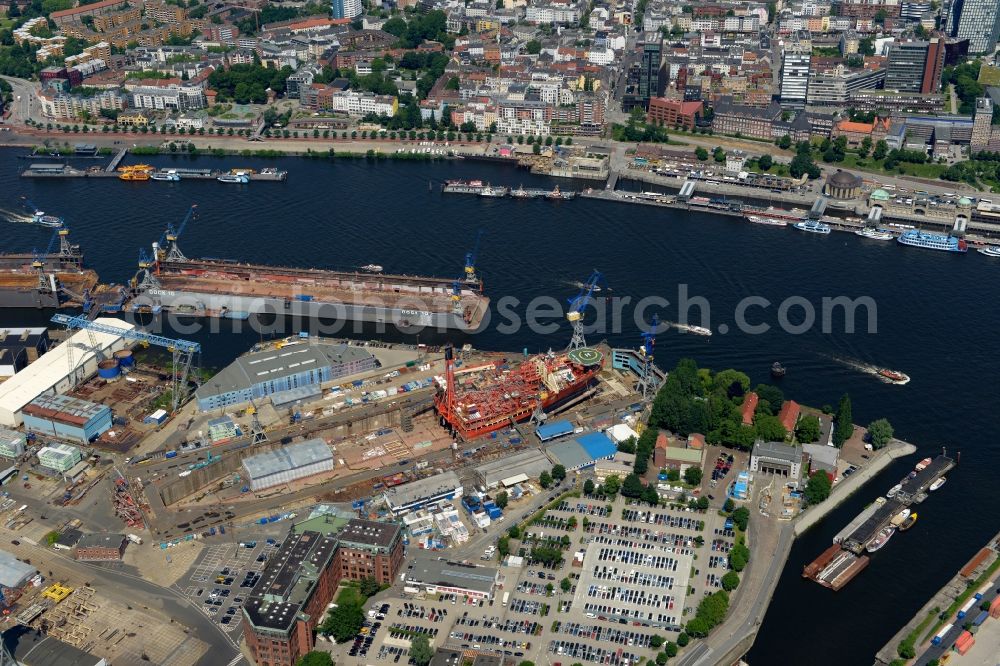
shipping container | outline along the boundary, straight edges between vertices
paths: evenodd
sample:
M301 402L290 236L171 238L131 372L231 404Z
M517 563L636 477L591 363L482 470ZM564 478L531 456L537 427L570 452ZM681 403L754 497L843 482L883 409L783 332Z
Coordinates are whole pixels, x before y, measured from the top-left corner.
M965 656L975 643L975 639L970 635L967 641L966 641L960 645L957 643L955 647L957 652L961 655Z
M1000 618L1000 597L996 597L992 602L990 606L989 612L991 617Z
M973 620L973 625L976 626L982 625L989 616L989 612L984 610L980 612L978 616Z

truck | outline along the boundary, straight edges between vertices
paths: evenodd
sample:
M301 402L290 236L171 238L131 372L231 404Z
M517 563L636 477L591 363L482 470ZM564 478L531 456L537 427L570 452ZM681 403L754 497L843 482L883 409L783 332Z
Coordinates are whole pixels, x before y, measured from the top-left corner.
M165 458L173 458L177 457L178 454L176 450L170 450L165 453Z
M506 607L508 604L510 593L505 591L502 600L502 606Z
M968 600L959 610L957 616L958 619L964 619L969 612L976 604L977 600L973 597Z
M993 587L993 581L988 581L973 595L977 601L982 599L985 594Z
M945 635L953 628L953 624L949 623L943 627L940 631L935 634L931 641L931 645L937 646L941 645Z

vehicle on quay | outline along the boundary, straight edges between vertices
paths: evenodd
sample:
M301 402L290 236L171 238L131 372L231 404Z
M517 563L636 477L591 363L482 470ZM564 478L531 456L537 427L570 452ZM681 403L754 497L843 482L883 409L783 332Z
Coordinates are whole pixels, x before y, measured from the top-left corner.
M935 481L929 488L930 491L935 491L941 488L946 482L946 477L941 477Z
M926 249L941 251L964 253L968 251L968 245L966 241L954 236L913 229L906 231L897 238L898 243L904 245Z
M905 531L911 528L917 520L918 516L918 512L914 512L909 514L905 520L898 526L898 531Z
M866 545L866 551L870 553L876 552L885 546L895 532L895 527L888 526L881 529L878 533L875 538Z
M814 220L805 221L799 222L793 225L796 229L809 233L827 235L831 233L831 229L830 225Z
M892 240L896 237L891 231L882 228L866 227L866 228L855 231L855 235L872 240L887 241Z
M1000 246L987 246L978 249L978 252L986 256L991 257L1000 257Z

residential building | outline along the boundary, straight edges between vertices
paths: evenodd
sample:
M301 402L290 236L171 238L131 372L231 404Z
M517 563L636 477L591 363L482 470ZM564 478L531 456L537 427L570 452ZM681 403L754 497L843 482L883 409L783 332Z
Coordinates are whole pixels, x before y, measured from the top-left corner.
M23 421L26 431L38 433L53 437L87 443L97 438L112 427L112 416L111 409L104 405L65 395L43 395L36 398L22 409Z
M913 41L897 42L890 45L885 83L885 88L904 92L933 93L939 89L944 59L944 42L939 38L933 38L928 41Z
M769 139L773 138L774 123L781 117L782 111L781 107L778 103L773 102L765 108L752 107L733 103L731 97L720 97L713 106L714 113L712 121L712 127L715 133L744 136L754 138Z
M780 84L780 95L781 105L796 108L804 108L808 94L810 70L811 48L801 44L792 43L786 46L783 51Z
M947 25L950 36L959 40L969 39L969 53L992 53L997 45L1000 34L1000 0L952 0Z
M332 17L335 19L352 19L362 13L363 9L361 0L332 0Z
M77 447L66 444L59 443L44 447L37 452L38 461L41 466L61 473L66 472L83 459L82 451Z
M749 470L756 473L771 474L783 477L796 482L801 478L802 466L802 452L800 448L781 442L769 442L759 441L754 444L750 459Z
M791 434L794 430L801 412L800 406L794 400L786 400L783 404L777 418L788 433Z
M972 134L970 142L972 150L984 150L988 148L992 137L992 131L993 103L990 97L983 97L976 100L976 108L974 112Z
M128 541L124 534L86 534L77 542L75 550L75 558L79 561L121 561Z
M694 130L696 122L703 109L703 103L696 101L683 101L668 99L661 97L654 97L649 100L647 116L647 122L671 128L682 128L690 131Z
M182 111L201 109L207 107L207 98L202 87L195 85L182 85L176 83L165 85L147 85L132 87L131 92L132 107L143 109Z
M741 407L741 422L745 425L752 425L756 411L757 406L759 402L759 397L754 391L750 391L745 394Z
M127 99L119 90L106 90L93 95L84 96L51 90L43 90L38 93L42 114L46 118L66 120L76 120L86 115L93 117L99 116L102 109L115 110L123 110L127 105Z
M79 6L74 8L53 12L49 15L49 19L53 21L57 26L61 26L67 23L82 21L84 17L89 16L96 17L116 12L128 5L127 0L103 0L103 1Z
M846 107L851 106L851 96L857 91L875 89L883 85L885 78L885 68L852 70L841 64L835 67L812 72L810 76L807 94L807 102L810 107Z
M643 105L648 106L650 98L662 96L665 85L665 77L663 65L663 39L657 34L647 35L641 45L641 56L638 86L638 95Z
M348 90L332 93L329 97L329 107L319 107L333 111L339 111L353 117L359 117L372 114L390 117L395 116L398 110L398 100L395 96L376 95L371 93Z

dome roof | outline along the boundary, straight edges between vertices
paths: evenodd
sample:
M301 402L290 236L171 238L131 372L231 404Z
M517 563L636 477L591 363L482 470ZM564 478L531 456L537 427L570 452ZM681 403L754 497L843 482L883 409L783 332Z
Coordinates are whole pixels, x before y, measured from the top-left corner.
M958 205L967 206L971 206L973 202L970 198L963 196L958 201Z
M827 178L830 185L831 185L843 188L848 188L859 187L861 183L861 178L853 175L845 171L839 170Z
M874 200L881 201L889 201L890 197L889 193L882 189L877 189L872 192L870 199Z

